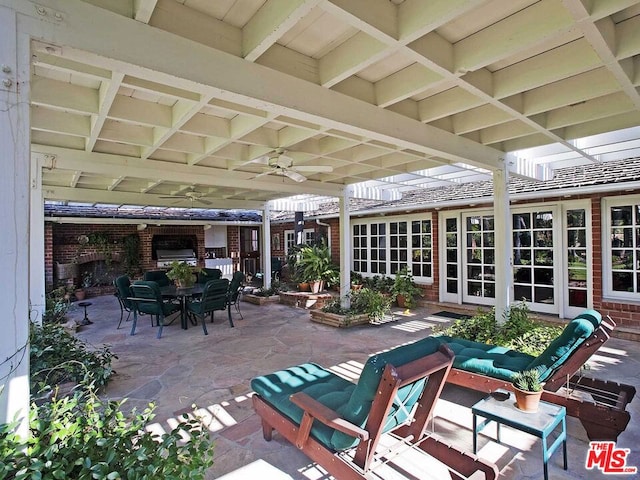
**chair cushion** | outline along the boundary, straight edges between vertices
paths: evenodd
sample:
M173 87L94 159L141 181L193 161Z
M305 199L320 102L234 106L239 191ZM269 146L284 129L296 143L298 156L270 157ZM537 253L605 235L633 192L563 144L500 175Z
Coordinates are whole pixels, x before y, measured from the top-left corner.
M552 375L553 373L594 331L594 317L591 313L585 317L579 316L574 319L566 326L561 335L551 342L547 348L525 368L526 370L533 369L538 369L540 376L540 380L544 381Z
M428 337L415 343L398 347L389 351L370 357L364 367L357 385L350 382L315 364L305 364L253 379L251 383L253 389L278 410L296 423L300 424L303 414L302 410L288 400L291 394L302 391L326 406L338 412L340 416L360 427L364 427L383 372L387 364L399 366L437 351L441 342L434 338ZM399 390L384 427L384 431L390 430L405 420L422 391L424 381L406 386ZM310 434L331 450L345 450L357 444L357 439L323 425L315 421Z
M533 361L535 357L502 347L463 339L445 336L436 337L446 344L454 351L455 355L453 366L459 369L480 374L507 381L511 381L515 373L524 370Z
M304 392L326 406L335 410L347 403L356 385L313 363L306 363L252 379L251 384L253 390L263 397L265 401L299 425L303 415L303 411L289 400L290 395L299 392ZM331 448L331 437L334 430L318 422L314 422L311 434L315 438L329 448Z

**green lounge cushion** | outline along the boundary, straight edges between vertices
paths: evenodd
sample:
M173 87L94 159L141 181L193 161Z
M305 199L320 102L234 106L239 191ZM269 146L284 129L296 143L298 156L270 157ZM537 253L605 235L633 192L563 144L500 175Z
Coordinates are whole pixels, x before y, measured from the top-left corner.
M539 370L541 382L547 380L567 359L598 327L602 321L602 314L592 309L584 311L569 323L558 337L552 341L546 349L537 357L514 351L503 347L457 338L445 336L437 337L451 348L456 355L454 361L454 367L459 369L508 381L512 381L513 375L520 371L535 369Z
M535 369L539 371L541 381L544 381L552 375L554 371L562 365L567 359L594 331L594 322L590 315L586 318L578 316L567 325L559 337L553 340L545 350L526 367L526 370Z
M533 361L535 357L502 347L463 339L445 336L436 337L446 344L454 351L455 355L453 367L467 371L477 373L507 381L511 381L515 373L524 370Z
M398 366L435 352L438 348L441 342L431 336L417 342L399 347L373 356L366 362L357 385L352 383L313 363L304 364L255 378L251 382L252 388L276 409L296 423L301 423L303 411L289 400L290 395L297 392L304 392L326 406L338 412L340 416L360 427L364 427L383 372L387 364ZM399 390L384 427L384 432L403 422L420 395L424 381L406 386ZM336 431L315 421L310 434L329 449L337 451L347 449L357 444L358 440L341 432Z

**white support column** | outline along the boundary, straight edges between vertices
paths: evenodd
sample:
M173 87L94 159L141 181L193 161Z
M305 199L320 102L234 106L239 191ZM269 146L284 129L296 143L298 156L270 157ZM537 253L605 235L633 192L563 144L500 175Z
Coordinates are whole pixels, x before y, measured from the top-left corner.
M262 250L263 260L263 288L270 288L271 284L271 242L270 219L270 205L268 201L263 208L263 246Z
M0 248L0 269L3 286L0 290L0 304L3 310L2 333L0 337L0 422L5 423L17 417L21 421L19 434L27 436L27 420L29 405L29 352L27 343L29 331L29 248L30 193L29 186L30 174L29 137L29 81L30 41L27 35L20 32L16 13L13 9L0 6L0 139L3 173L0 177Z
M31 203L30 213L29 258L29 298L31 319L41 324L45 308L45 291L46 287L45 276L45 242L44 201L42 189L42 157L38 155L31 155L30 205Z
M495 261L495 302L496 318L498 323L504 322L504 314L511 304L511 296L513 279L512 268L512 235L509 192L508 191L509 174L506 166L501 169L493 171L494 205Z
M350 304L348 294L350 291L350 276L353 252L351 246L350 211L350 205L349 201L351 196L351 190L347 186L339 198L339 218L340 252L340 296L342 300L342 308L349 308Z

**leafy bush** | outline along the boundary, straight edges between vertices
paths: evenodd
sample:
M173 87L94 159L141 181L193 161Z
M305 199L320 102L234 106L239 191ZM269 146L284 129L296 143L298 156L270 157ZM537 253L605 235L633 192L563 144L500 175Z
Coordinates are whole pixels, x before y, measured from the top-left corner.
M49 389L53 385L58 385L65 382L75 382L100 387L105 386L114 372L111 366L112 359L117 357L111 353L107 346L94 350L89 350L86 344L66 331L61 325L54 323L46 323L39 325L32 323L30 327L30 346L31 392L40 392Z
M170 432L159 436L144 430L153 417L153 404L140 414L134 410L128 418L122 413L122 401L101 402L91 391L77 392L73 397L55 398L50 402L40 406L32 405L29 424L31 436L25 441L16 436L13 425L0 425L0 478L25 479L47 478L58 479L191 479L203 479L206 469L213 464L213 450L208 433L198 420L184 415L179 424ZM190 438L188 442L183 441L184 435Z
M282 284L278 281L274 280L272 283L270 288L261 287L254 292L254 295L264 297L268 297L274 295L278 295L282 290Z
M562 333L562 328L558 326L551 326L534 320L529 317L529 311L525 303L520 303L509 308L506 315L506 322L502 325L497 325L494 308L490 311L478 311L472 318L457 320L447 327L435 327L434 333L485 343L500 345L517 351L535 356L539 355L549 344L553 340Z
M45 298L45 309L42 320L46 323L59 323L63 321L70 307L69 293L65 286L60 286L47 294Z
M368 315L372 319L380 319L390 311L391 300L383 295L379 292L368 288L363 288L359 290L354 290L349 293L350 303L350 309L342 309L340 297L335 297L322 308L324 312L342 315L352 316L364 314Z

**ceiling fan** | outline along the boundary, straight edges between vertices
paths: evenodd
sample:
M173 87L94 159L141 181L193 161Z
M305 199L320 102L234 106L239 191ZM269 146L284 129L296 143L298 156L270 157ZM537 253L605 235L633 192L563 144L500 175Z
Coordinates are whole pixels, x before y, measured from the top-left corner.
M274 174L288 177L297 182L302 182L308 179L300 172L317 173L328 173L333 171L332 166L316 165L294 165L294 159L286 155L286 151L282 149L277 149L267 154L254 159L249 163L255 163L263 165L268 169L265 172L258 174L255 178L267 175Z
M212 205L212 202L202 198L206 196L206 194L202 192L196 191L194 186L191 186L189 190L181 194L170 195L166 196L160 196L160 198L169 199L189 199L193 208L194 202L198 202L207 205Z

